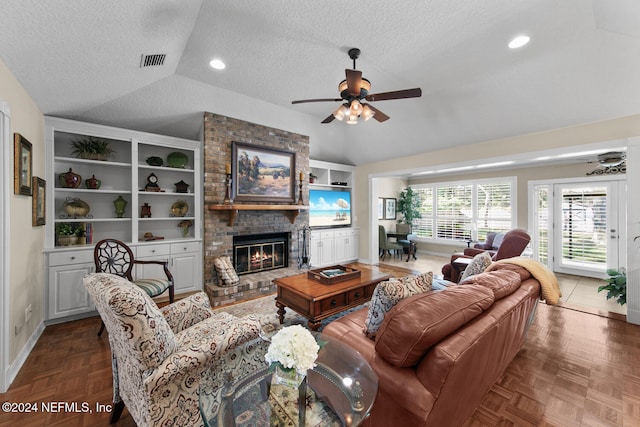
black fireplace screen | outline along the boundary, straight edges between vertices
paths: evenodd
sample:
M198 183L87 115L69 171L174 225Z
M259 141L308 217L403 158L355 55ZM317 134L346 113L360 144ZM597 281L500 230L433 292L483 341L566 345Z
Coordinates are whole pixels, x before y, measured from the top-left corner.
M239 275L280 268L284 268L288 266L288 235L284 233L278 233L278 235L244 236L238 236L234 237L233 252L234 260L233 260L236 271Z

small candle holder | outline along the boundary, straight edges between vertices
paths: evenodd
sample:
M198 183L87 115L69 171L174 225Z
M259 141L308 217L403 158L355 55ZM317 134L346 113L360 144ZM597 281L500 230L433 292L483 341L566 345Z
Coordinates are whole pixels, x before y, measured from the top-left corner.
M227 172L225 181L226 185L226 193L224 199L224 203L228 204L232 204L233 203L233 199L231 196L232 174L228 173Z
M299 180L299 192L298 201L298 205L304 205L303 196L303 180Z

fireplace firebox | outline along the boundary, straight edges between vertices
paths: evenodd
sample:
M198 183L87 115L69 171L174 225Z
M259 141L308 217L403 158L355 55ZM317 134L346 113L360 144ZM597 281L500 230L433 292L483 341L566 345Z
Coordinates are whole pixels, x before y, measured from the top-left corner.
M233 261L237 274L240 275L275 269L288 267L289 249L289 233L267 233L233 237Z

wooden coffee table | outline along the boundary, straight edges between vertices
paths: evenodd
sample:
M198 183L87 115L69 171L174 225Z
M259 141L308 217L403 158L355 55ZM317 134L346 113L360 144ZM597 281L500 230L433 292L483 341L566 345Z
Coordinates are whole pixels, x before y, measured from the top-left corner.
M308 319L308 325L310 329L317 330L321 325L322 320L336 314L369 301L377 284L392 277L391 275L378 271L361 268L361 277L332 284L325 284L308 278L306 273L273 280L277 287L276 305L278 310L280 324L284 323L285 307L288 307Z

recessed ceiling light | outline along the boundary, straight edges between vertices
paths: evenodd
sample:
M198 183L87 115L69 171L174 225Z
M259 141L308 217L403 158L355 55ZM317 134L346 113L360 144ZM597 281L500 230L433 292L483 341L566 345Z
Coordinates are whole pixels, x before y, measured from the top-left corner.
M215 69L218 70L220 70L225 69L226 65L225 64L222 60L218 59L212 59L210 62L210 66Z
M521 35L516 37L509 42L508 47L514 49L519 48L525 45L530 41L530 37L525 35Z

